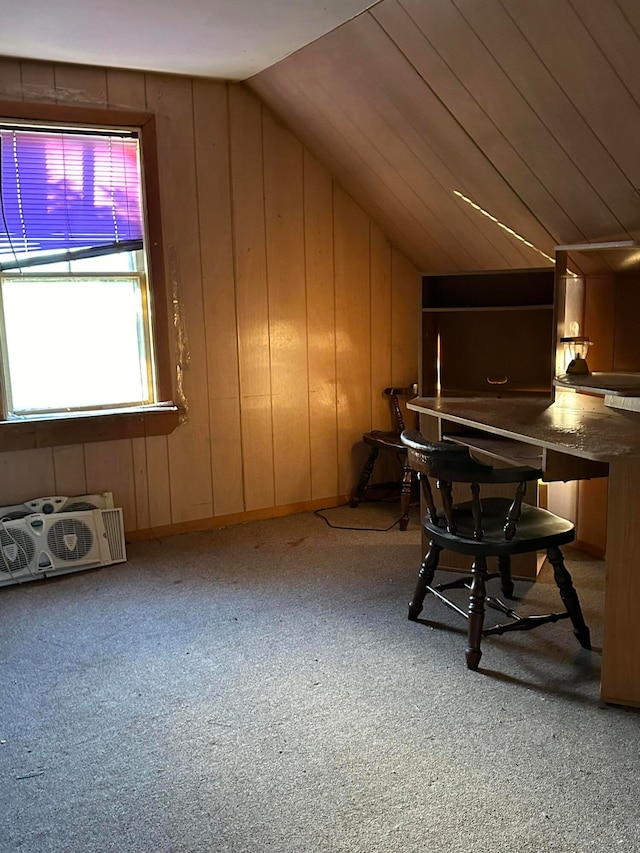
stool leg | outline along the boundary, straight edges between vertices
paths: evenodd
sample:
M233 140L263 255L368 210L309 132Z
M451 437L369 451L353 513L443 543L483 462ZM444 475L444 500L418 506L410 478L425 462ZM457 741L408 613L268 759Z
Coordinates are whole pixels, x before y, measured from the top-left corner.
M411 621L415 621L421 612L428 587L433 581L434 576L439 560L440 553L442 548L430 541L430 548L422 563L419 573L418 581L412 599L409 604L408 619Z
M363 467L356 490L350 501L350 506L354 508L358 506L359 502L364 498L365 491L379 453L379 449L374 446L371 451Z
M581 646L587 649L591 649L590 636L589 630L585 623L577 593L574 588L570 574L565 566L562 553L558 547L553 546L547 549L548 558L553 567L555 581L557 585L563 602L573 625L574 633Z
M514 586L511 574L511 561L509 556L498 556L497 558L500 575L501 585L501 589L505 597L512 599L514 594Z
M477 670L482 653L480 648L484 619L484 606L486 591L486 578L487 572L486 557L476 557L472 565L472 571L473 577L470 590L468 613L468 645L466 651L467 667L472 670Z
M412 470L405 457L403 464L403 473L401 493L401 517L399 526L401 531L406 530L409 522L409 511L411 498L412 476Z

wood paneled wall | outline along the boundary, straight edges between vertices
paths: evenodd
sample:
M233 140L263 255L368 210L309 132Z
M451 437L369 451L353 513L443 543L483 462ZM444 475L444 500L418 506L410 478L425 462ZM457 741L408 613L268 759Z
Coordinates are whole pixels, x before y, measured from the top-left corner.
M249 85L323 161L416 264L427 273L551 266L555 245L640 238L640 4L632 0L383 0L365 13L248 80ZM606 480L550 486L549 499L555 510L578 519L580 537L597 551L604 548ZM602 346L603 325L613 321L614 302L609 298L603 311L591 314L598 349L593 351L594 365ZM622 323L634 323L636 292L631 283L615 302ZM631 351L610 353L610 364L625 371L637 356L637 336L630 335ZM572 270L589 276L600 267L585 253L572 261Z
M44 495L113 491L129 531L180 529L322 505L350 492L362 458L361 433L390 423L380 392L387 384L407 384L417 379L419 312L419 271L393 247L377 225L255 95L242 85L146 73L0 59L0 98L151 111L156 114L165 259L174 305L173 339L187 410L186 422L169 436L108 442L0 454L0 505Z

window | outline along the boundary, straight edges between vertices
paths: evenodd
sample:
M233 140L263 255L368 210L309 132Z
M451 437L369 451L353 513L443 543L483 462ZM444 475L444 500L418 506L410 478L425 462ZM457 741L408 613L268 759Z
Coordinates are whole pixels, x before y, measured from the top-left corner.
M136 132L89 131L0 124L1 167L0 294L0 332L3 342L4 411L11 417L149 404L157 401L149 317L139 147Z
M0 424L0 450L8 449L1 440L3 424L46 422L81 417L119 415L167 408L171 385L167 372L166 307L163 290L157 187L146 188L145 138L153 129L152 117L145 114L139 127L131 114L101 114L102 122L39 121L16 116L14 108L6 119L0 118L0 372L3 420ZM138 427L148 434L172 431L178 420L165 428ZM71 438L44 442L52 444L77 440L77 429ZM149 151L151 166L155 166L154 149Z

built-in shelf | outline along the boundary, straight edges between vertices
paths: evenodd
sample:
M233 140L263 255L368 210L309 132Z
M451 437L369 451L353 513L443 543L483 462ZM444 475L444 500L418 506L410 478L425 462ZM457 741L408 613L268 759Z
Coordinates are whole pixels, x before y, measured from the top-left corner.
M420 389L421 395L449 394L507 396L545 393L551 398L554 365L551 356L554 337L554 270L545 268L431 275L424 275L422 285L422 363Z

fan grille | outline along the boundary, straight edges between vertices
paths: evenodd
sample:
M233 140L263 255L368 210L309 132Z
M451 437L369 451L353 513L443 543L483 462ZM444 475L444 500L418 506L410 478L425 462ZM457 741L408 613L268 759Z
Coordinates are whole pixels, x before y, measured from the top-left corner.
M65 507L59 512L66 513L70 512L87 511L91 511L97 509L96 505L86 501L77 501L64 506Z
M27 509L18 509L6 513L2 515L2 520L7 521L14 520L18 520L23 518L32 513Z
M47 540L49 549L58 559L70 562L81 560L87 556L93 546L94 536L88 525L76 519L71 518L67 519L61 519L53 523L47 534Z
M6 574L23 570L28 567L35 553L35 547L32 538L26 533L19 529L0 529L0 574Z

